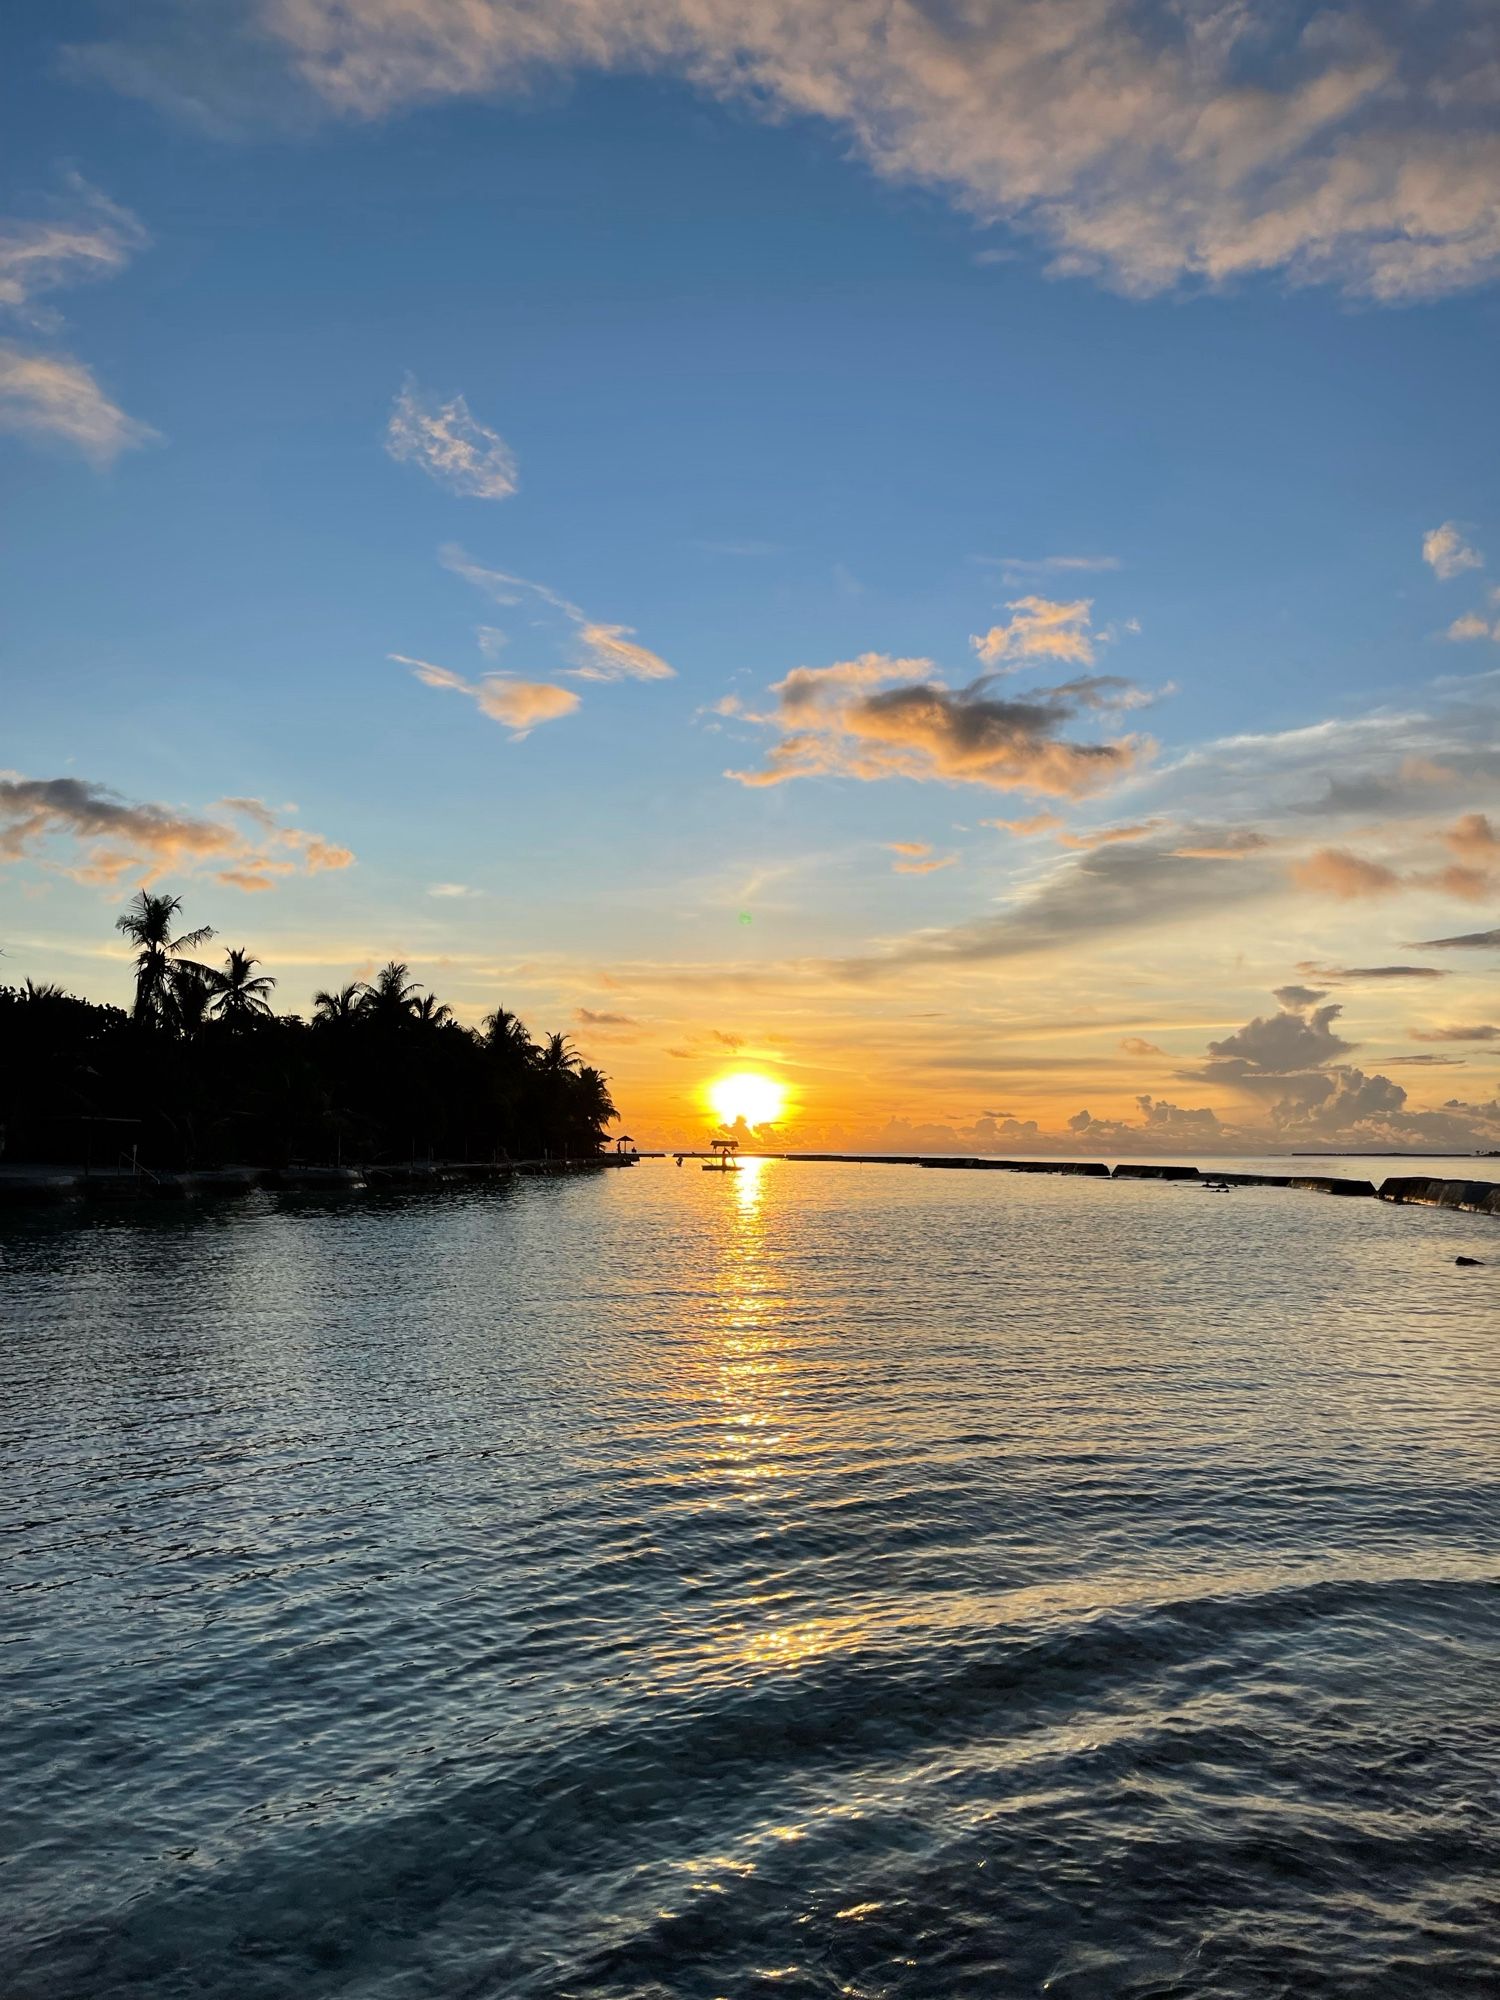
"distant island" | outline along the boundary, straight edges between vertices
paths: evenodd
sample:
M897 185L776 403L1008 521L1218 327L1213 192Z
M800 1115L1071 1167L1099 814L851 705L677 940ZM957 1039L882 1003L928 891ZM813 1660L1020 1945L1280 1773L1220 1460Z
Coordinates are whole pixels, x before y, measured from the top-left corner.
M458 1023L449 1007L410 979L408 966L393 959L370 980L316 994L312 1020L273 1011L275 980L245 948L229 949L217 965L202 956L215 931L183 928L180 897L141 890L116 925L136 950L132 1009L90 1002L49 983L0 987L0 1113L7 1160L191 1170L227 1164L270 1167L301 1161L330 1163L595 1156L616 1113L605 1075L582 1061L564 1033L535 1041L517 1015L498 1005L476 1030Z

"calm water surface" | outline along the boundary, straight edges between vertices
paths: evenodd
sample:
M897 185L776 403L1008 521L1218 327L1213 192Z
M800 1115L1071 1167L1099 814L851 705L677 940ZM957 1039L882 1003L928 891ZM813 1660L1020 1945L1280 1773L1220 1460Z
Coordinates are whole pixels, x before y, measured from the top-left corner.
M5 1218L0 1393L5 1561L0 1608L0 1988L10 2000L188 1996L643 2000L760 1996L1488 1996L1500 1989L1500 1269L1455 1270L1456 1253L1500 1258L1495 1222L1307 1195L777 1163L721 1179L665 1163L583 1181L342 1201L263 1195L221 1205Z

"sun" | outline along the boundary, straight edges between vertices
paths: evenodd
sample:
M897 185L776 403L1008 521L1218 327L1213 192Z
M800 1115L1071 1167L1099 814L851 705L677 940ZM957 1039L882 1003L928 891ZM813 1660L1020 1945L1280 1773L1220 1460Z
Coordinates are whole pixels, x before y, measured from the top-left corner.
M772 1078L749 1070L727 1074L716 1079L706 1089L707 1102L725 1125L733 1125L741 1119L748 1128L773 1124L782 1116L786 1098L785 1088Z

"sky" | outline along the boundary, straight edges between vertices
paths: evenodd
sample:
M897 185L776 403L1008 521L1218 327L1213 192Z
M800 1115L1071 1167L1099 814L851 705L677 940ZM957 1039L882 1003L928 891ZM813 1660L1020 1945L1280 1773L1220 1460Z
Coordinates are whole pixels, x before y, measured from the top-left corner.
M397 957L471 1023L501 1002L598 1062L642 1143L701 1138L706 1082L741 1067L786 1085L786 1144L1030 1152L1500 1147L1500 397L1500 23L1487 0L1234 4L1232 0L629 0L13 0L0 31L0 659L0 972L123 1002L131 979L113 917L147 883L261 958L286 1012Z

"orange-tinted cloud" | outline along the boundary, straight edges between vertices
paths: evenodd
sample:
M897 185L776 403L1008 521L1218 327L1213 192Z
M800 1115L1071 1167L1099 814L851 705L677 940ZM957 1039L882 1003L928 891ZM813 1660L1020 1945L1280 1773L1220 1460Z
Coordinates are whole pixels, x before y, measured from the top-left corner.
M1007 699L993 695L988 677L958 690L947 688L927 661L868 654L825 668L796 668L772 689L778 708L765 720L781 732L762 770L727 772L744 785L763 786L819 775L875 780L897 777L940 780L1074 797L1100 790L1138 765L1155 746L1134 735L1103 742L1074 742L1061 733L1082 711L1116 704L1129 685L1111 676L1093 677Z
M1400 878L1393 869L1355 855L1347 850L1329 847L1292 864L1290 872L1294 882L1301 888L1345 900L1353 900L1387 894L1400 887Z

